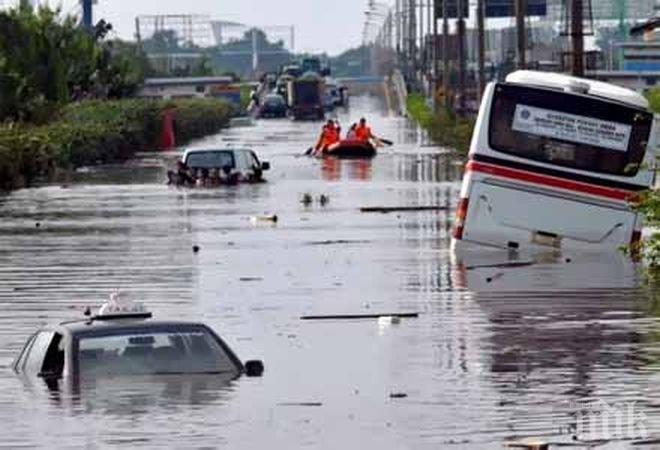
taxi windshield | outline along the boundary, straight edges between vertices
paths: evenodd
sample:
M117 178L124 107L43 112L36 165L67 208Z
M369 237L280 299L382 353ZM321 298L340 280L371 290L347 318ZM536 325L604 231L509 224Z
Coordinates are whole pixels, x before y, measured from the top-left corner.
M78 353L79 368L81 376L126 375L187 374L198 373L219 373L237 371L236 363L223 347L209 331L202 327L185 327L153 330L104 331L102 335L83 336L79 338Z

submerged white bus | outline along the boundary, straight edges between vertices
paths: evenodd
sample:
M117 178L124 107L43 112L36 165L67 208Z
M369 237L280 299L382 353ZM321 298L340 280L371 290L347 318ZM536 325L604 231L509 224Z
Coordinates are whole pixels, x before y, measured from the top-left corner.
M654 145L653 114L649 112L647 99L636 92L605 83L558 74L529 71L518 71L509 75L504 82L491 83L486 88L476 123L462 185L453 234L455 248L471 243L514 249L539 246L561 248L618 248L641 238L641 219L629 204L639 192L650 188L653 183Z

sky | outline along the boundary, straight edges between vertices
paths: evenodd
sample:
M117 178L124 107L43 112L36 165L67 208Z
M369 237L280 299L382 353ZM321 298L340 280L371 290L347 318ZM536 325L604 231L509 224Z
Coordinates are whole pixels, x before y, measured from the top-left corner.
M136 15L146 14L200 14L209 15L212 19L232 21L257 25L295 25L295 51L324 52L335 55L347 49L361 44L363 23L368 0L99 0L95 6L94 21L103 18L112 23L120 38L133 39ZM79 12L78 0L47 0L51 6L61 4L64 12ZM0 0L5 6L15 4L19 0Z

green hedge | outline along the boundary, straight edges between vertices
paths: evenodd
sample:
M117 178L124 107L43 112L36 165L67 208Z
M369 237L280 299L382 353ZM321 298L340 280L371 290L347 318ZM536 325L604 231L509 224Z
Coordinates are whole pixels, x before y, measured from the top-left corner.
M471 137L474 126L474 121L470 119L458 118L450 114L446 109L440 108L435 114L427 104L424 96L416 93L408 96L406 100L408 114L412 118L423 128L429 131L431 138L438 144L456 149L459 153L468 154Z
M26 185L36 177L50 173L57 168L68 169L88 165L118 161L130 158L136 151L157 149L161 131L163 111L171 108L175 109L175 128L177 144L181 145L198 138L215 133L228 124L233 108L223 100L207 99L185 99L169 101L132 99L113 101L93 101L69 104L59 111L50 123L40 126L25 124L0 125L0 189L8 190Z

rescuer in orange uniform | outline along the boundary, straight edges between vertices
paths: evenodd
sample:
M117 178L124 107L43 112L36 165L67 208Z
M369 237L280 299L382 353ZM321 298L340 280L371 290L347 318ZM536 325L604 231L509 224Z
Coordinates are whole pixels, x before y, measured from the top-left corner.
M332 120L328 120L328 122L324 126L315 147L315 152L316 154L325 152L329 146L339 141L340 139L340 129Z
M368 142L372 139L377 139L372 133L371 129L367 124L365 118L360 118L359 124L355 130L355 136L357 140L364 142Z

